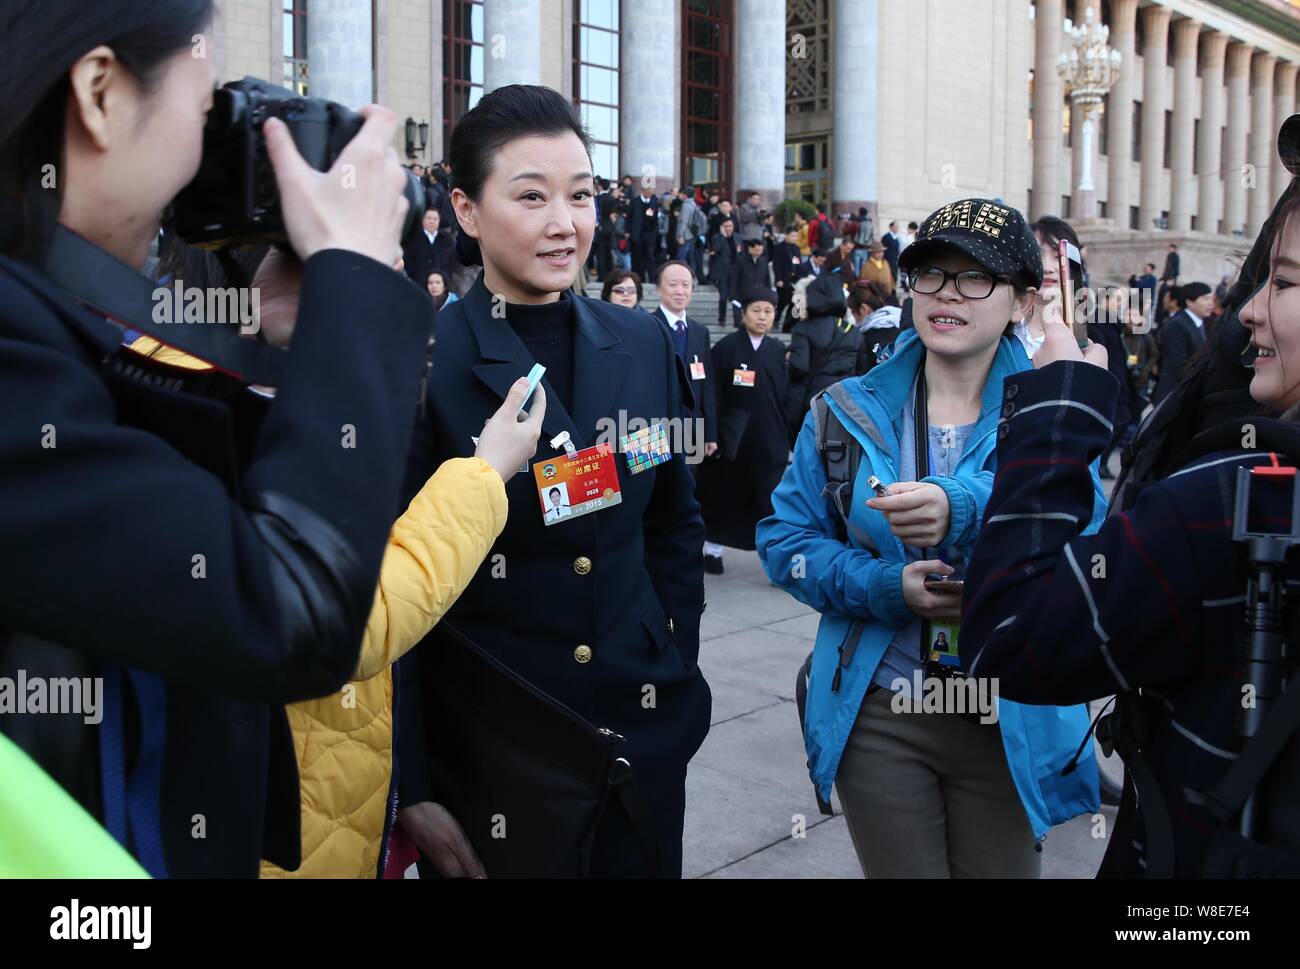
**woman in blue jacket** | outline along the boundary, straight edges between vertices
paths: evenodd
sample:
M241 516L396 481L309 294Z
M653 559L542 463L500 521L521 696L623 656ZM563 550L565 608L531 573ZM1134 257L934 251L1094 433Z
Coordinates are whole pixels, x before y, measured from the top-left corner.
M1097 808L1097 771L1090 750L1075 769L1063 774L1089 727L1085 707L1025 707L988 698L995 681L979 684L982 717L963 717L955 704L927 716L944 656L921 645L937 642L939 630L956 646L961 597L927 589L927 574L957 578L977 536L990 490L1003 378L1030 366L1019 342L1007 335L1010 323L1028 316L1043 271L1037 243L1018 211L987 200L969 199L946 206L929 217L901 263L912 279L914 329L899 336L892 355L865 376L844 381L825 392L830 411L863 448L847 516L847 539L839 538L837 512L824 495L828 477L816 447L815 416L805 419L791 466L773 497L774 514L757 526L757 547L770 580L822 613L808 685L805 738L812 780L826 801L835 782L861 865L867 877L1039 875L1037 844L1052 825ZM873 475L887 483L894 496L874 498L866 480ZM1095 518L1104 514L1104 500L1094 471Z

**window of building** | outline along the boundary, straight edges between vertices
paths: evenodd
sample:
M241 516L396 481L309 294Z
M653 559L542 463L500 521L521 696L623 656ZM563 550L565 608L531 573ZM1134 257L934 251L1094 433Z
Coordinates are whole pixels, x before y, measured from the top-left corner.
M790 40L785 72L787 114L806 114L830 111L830 39L830 0L790 0L786 5L786 33Z
M1098 217L1103 219L1107 217L1107 202L1098 200L1096 204L1097 206Z
M619 54L620 0L579 0L574 32L573 90L575 103L592 138L592 160L594 173L614 180L621 175L619 146L620 132L621 75Z
M443 0L443 158L449 153L451 135L457 121L482 98L484 78L484 36L483 3L479 0Z
M1098 140L1099 155L1103 157L1108 156L1108 125L1109 95L1105 95L1102 102L1097 111L1097 116L1094 122Z
M1034 135L1034 117L1033 113L1034 97L1034 70L1031 68L1028 73L1028 99L1029 109L1027 123L1027 140L1032 144Z
M1193 146L1192 173L1195 175L1199 174L1199 154L1200 132L1200 119L1194 119Z
M1071 195L1063 195L1061 198L1061 205L1060 218L1067 220L1071 218Z
M1140 210L1138 206L1131 206L1129 216L1129 228L1133 230L1139 230Z
M1172 111L1167 109L1164 113L1163 156L1163 168L1168 169L1171 167L1171 157Z
M732 82L734 0L683 0L682 12L683 47L682 176L685 183L729 194L731 190L733 89Z
M1141 162L1142 101L1135 101L1133 109L1132 122L1131 157L1132 162Z
M1062 120L1062 129L1064 146L1068 148L1072 148L1072 113L1069 95L1065 95L1063 99Z
M284 86L292 89L305 96L308 92L307 35L308 26L307 13L307 0L283 0L282 9L282 41L283 69L282 82Z
M787 144L785 148L785 184L787 197L800 199L815 204L828 200L830 187L829 174L829 138L825 136Z

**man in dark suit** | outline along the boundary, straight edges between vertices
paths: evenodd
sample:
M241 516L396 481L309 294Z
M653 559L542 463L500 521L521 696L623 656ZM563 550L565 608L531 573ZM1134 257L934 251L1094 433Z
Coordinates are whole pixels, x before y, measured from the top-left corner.
M732 292L741 297L756 289L768 290L772 288L771 273L767 258L763 253L764 249L763 240L759 237L745 241L745 252L736 264ZM742 328L740 307L732 307L736 329Z
M898 277L898 265L901 248L898 230L898 222L889 222L888 231L881 237L881 242L884 248L884 258L890 267L892 276L896 281Z
M690 380L694 403L683 401L685 416L702 422L701 429L703 450L699 457L712 456L717 447L716 387L710 356L710 336L707 326L686 316L686 311L692 297L695 278L692 268L682 260L671 260L660 267L656 281L661 303L653 315L663 322L673 340L675 349ZM691 466L698 469L698 462Z
M827 252L822 249L814 249L806 261L799 266L794 275L795 283L808 276L818 276L823 273L828 256Z
M398 782L402 807L440 800L431 763L441 740L424 701L440 677L441 629L450 625L521 677L594 726L619 735L617 754L628 760L647 826L631 819L620 798L612 798L596 829L590 864L593 876L641 876L649 873L638 829L647 832L667 876L680 875L686 766L709 730L710 692L697 664L703 596L703 527L690 468L678 448L667 461L632 474L624 453L614 453L620 502L546 525L535 472L516 474L507 484L508 514L503 530L476 575L427 640L401 661L420 688L403 690L398 710L402 764ZM534 463L566 455L549 444L565 431L578 453L606 441L618 452L628 424L679 416L685 390L668 331L645 313L563 292L544 308L495 303L481 275L461 300L439 312L423 417L416 431L407 492L424 482L446 459L473 455L475 438L516 381L540 361L546 366L543 435ZM509 840L525 837L527 818L510 815ZM489 818L460 818L468 834L473 827L488 838Z
M798 244L798 229L791 228L786 231L784 240L774 244L772 248L772 264L775 287L778 294L777 316L774 328L782 324L783 316L791 303L794 283L798 280L798 273L802 265L802 259Z
M1161 282L1167 282L1171 285L1176 285L1178 279L1180 275L1180 257L1177 251L1176 245L1170 244L1168 248L1164 269L1161 276Z
M1162 324L1158 333L1160 349L1160 373L1152 403L1158 404L1178 385L1183 370L1189 359L1207 343L1206 319L1213 310L1213 292L1209 286L1200 282L1193 282L1172 291L1180 309Z
M711 256L709 269L710 277L718 292L718 324L724 323L728 305L736 293L734 286L736 269L742 254L741 242L735 234L735 222L727 217L719 225L719 232L711 239L710 250Z
M441 217L437 208L430 208L425 213L422 224L422 232L416 234L407 244L403 252L404 268L406 273L421 289L425 288L429 273L435 270L448 271L448 262L455 245L450 235L440 230Z
M644 279L651 278L655 254L660 204L658 196L647 193L643 188L639 195L632 197L630 204L630 212L627 225L631 242L633 269Z

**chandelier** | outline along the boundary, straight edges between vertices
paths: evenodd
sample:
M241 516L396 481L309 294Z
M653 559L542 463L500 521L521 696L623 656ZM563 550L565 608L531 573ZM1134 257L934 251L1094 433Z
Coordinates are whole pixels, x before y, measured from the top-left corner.
M1109 27L1095 22L1093 8L1087 7L1083 24L1073 25L1066 33L1070 41L1069 49L1061 52L1057 62L1058 73L1066 84L1071 102L1079 107L1083 123L1083 163L1078 189L1084 192L1093 192L1091 163L1093 128L1093 115L1119 77L1122 57L1119 51L1108 46Z

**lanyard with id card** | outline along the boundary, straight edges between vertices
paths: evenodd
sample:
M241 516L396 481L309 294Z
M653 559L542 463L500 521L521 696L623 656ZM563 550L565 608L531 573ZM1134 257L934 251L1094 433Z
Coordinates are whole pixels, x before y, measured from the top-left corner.
M699 359L698 355L694 355L694 359L690 364L690 372L692 380L702 380L706 378L705 364Z
M603 443L579 451L572 445L567 432L563 432L551 442L552 447L563 446L565 454L534 463L533 470L545 526L549 526L619 504L622 499L617 467L613 451L609 444Z
M756 372L748 369L747 365L742 363L739 368L733 370L733 386L741 386L753 388L755 386Z
M952 620L933 620L923 619L921 624L920 657L922 667L926 677L945 678L964 677L958 650L959 622ZM917 379L913 408L914 440L916 460L916 480L922 481L930 474L928 408L923 360ZM960 597L961 584L926 579L926 589L932 592ZM929 558L929 549L922 549L922 557Z

